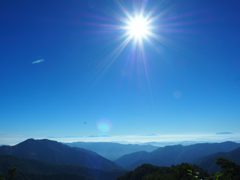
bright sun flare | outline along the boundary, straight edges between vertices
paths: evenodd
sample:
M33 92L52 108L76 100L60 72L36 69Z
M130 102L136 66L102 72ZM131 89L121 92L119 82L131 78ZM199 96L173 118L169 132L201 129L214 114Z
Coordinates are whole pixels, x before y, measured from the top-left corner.
M125 64L127 69L129 59L131 59L131 67L135 58L138 62L138 66L143 65L144 70L147 78L150 76L148 74L147 53L145 50L145 45L149 45L150 47L158 52L161 47L161 44L169 45L168 39L161 35L162 25L158 22L165 16L165 12L155 13L156 8L146 10L148 0L140 0L135 2L143 2L141 3L133 4L133 10L129 12L124 4L117 0L115 2L122 12L119 14L117 13L115 14L120 23L116 24L108 24L104 23L99 25L102 27L106 27L113 31L118 30L118 36L113 41L120 42L108 56L104 61L99 69L103 72L104 71L111 66L112 63L116 60L126 47L128 47L129 53L127 60ZM122 75L125 76L125 68ZM127 45L130 43L131 47ZM102 16L101 18L105 20ZM139 62L143 62L141 64Z
M140 38L140 39L145 36L146 36L148 28L148 26L145 19L143 17L139 16L140 17L136 17L129 22L128 27L128 28L130 35L138 39Z

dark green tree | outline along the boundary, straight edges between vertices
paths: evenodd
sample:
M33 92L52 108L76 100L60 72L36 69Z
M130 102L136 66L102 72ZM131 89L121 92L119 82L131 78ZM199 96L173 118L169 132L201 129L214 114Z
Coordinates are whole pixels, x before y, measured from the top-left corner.
M161 174L154 172L153 173L146 175L141 179L144 180L174 180L173 176L170 174Z
M216 164L221 167L222 171L221 172L217 172L215 176L217 178L215 179L222 180L240 180L240 166L238 165L234 162L228 160L224 158L219 157L216 161Z
M10 169L8 170L9 176L9 180L13 180L15 178L16 174L16 168L12 168L14 169Z
M171 167L173 176L174 176L174 179L179 180L192 180L192 179L191 175L190 177L188 173L189 173L188 171L189 169L193 171L194 171L193 168L193 166L187 163L183 163L181 164L176 166L172 165Z
M4 175L2 173L0 176L0 180L5 180Z
M8 172L9 175L7 176L9 176L9 180L13 180L15 178L16 174L16 168L12 168L14 169L9 169ZM5 180L5 177L3 173L1 176L0 174L0 180Z

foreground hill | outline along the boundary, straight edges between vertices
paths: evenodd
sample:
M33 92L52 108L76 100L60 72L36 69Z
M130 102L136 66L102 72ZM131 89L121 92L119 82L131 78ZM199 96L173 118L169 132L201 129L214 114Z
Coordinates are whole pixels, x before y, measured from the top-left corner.
M189 176L188 169L193 171L191 173L195 175L197 171L199 173L197 178L201 179L204 179L205 177L209 177L209 174L205 171L199 167L195 165L191 165L186 163L182 163L182 164L175 166L174 165L170 167L162 167L154 166L150 164L144 164L136 168L135 170L127 172L127 173L117 178L117 180L187 180L194 179L190 175Z
M132 170L141 165L145 163L146 163L159 166L169 166L183 163L184 162L190 162L193 160L204 156L213 154L219 152L229 152L239 147L240 147L240 144L238 143L227 141L229 142L217 143L204 143L196 144L188 146L176 145L172 146L168 146L161 148L149 153L147 152L138 152L126 155L114 161L115 162L119 165L127 169L131 169Z
M150 152L154 150L158 149L158 147L150 145L146 145L128 144L123 144L107 142L74 142L72 143L64 143L67 145L71 147L77 147L87 149L93 151L106 158L110 160L115 160L119 158L124 155L140 151L143 151Z
M191 164L194 164L209 172L218 172L220 169L221 171L220 167L215 164L217 158L220 157L227 159L234 162L239 165L240 165L240 148L238 148L229 152L220 152L210 155L199 158L192 161L191 160Z
M90 168L102 169L107 170L119 169L121 167L97 154L93 152L84 149L78 148L72 148L68 146L58 142L54 141L46 140L48 139L40 140L29 139L25 141L14 146L4 146L0 147L0 155L11 155L16 156L22 158L39 160L58 165L64 164L68 164L85 165Z
M7 155L0 155L0 174L2 173L7 174L8 169L11 168L17 168L17 172L16 177L14 180L50 180L58 179L59 180L63 179L74 180L114 180L118 177L126 173L128 171L120 169L109 171L97 169L91 169L85 166L73 165L55 165L37 160L29 159L24 159L13 156Z

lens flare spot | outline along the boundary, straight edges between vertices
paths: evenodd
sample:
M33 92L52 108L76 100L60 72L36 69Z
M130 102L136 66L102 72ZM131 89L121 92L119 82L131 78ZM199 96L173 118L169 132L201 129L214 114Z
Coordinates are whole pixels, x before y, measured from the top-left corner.
M112 128L112 123L108 120L104 119L100 119L96 124L97 128L102 132L109 132Z
M175 91L174 93L174 97L177 99L181 98L182 95L179 91Z

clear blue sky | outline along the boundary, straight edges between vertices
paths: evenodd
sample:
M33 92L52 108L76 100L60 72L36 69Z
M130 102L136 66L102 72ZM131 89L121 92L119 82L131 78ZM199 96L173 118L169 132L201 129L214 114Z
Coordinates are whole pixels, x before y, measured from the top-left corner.
M157 1L149 0L139 1L57 0L24 0L20 1L8 0L1 0L0 6L0 144L13 144L29 138L44 138L57 139L61 141L68 139L91 141L130 141L201 140L209 138L235 140L240 138L240 10L240 1L203 0ZM134 17L140 10L144 7L143 17L149 17L150 35L146 35L146 39L142 38L142 44L134 42L134 38L130 39L126 31L128 17L127 13ZM126 46L120 46L129 38ZM217 133L230 132L223 135Z

